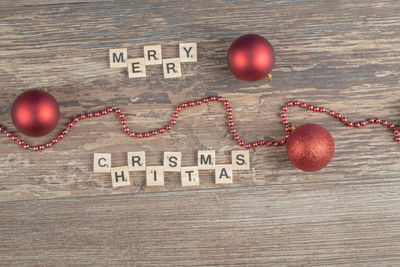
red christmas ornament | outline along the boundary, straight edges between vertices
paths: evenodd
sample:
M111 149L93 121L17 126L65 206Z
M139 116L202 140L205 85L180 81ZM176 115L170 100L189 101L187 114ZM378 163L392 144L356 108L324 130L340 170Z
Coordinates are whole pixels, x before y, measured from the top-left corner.
M325 167L331 160L335 151L334 140L328 131L322 126L315 124L306 124L296 128L287 140L286 151L291 162L298 168L304 171L312 172L317 171Z
M239 79L247 81L256 81L268 76L274 66L275 58L273 48L269 42L264 38L258 35L252 34L248 34L240 37L233 42L228 51L228 65L233 74Z
M29 136L36 137L44 136L53 130L57 125L59 118L59 105L53 96L45 91L37 90L29 90L19 95L12 105L12 120L16 128L22 133Z

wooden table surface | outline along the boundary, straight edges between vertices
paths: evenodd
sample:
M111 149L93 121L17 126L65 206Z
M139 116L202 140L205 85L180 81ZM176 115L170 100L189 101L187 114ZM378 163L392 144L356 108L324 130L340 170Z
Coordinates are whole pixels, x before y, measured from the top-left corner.
M0 263L7 266L64 265L94 266L191 265L286 265L290 266L337 265L360 266L398 266L400 259L400 145L395 143L389 130L373 125L360 129L351 129L325 115L292 109L287 119L302 124L308 122L321 124L330 131L335 141L336 153L331 163L319 172L305 173L292 166L283 147L255 149L250 152L251 170L235 172L233 185L215 185L212 171L201 171L199 187L181 187L179 173L166 173L165 187L145 187L145 172L135 172L131 186L113 189L109 173L93 173L93 152L112 153L113 166L126 165L127 151L146 151L147 165L160 165L164 151L181 151L183 165L196 165L197 149L215 149L218 164L229 163L231 150L240 149L229 136L221 104L196 107L194 112L183 112L173 132L145 140L131 139L123 134L114 116L80 122L63 141L52 149L36 153L25 151L2 136L0 142ZM224 96L231 101L238 131L249 140L260 138L279 138L284 135L279 110L284 102L295 99L337 110L355 121L378 115L399 125L400 28L400 1L370 1L145 1L1 0L0 8L0 123L15 131L10 115L12 101L25 90L45 86L60 103L61 118L56 131L43 138L24 138L31 143L46 142L77 113L101 109L110 105L119 107L126 112L128 122L140 131L166 125L175 106L184 100L214 95ZM183 63L182 78L164 79L161 65L147 67L147 78L128 79L126 69L109 69L108 49L126 47L130 57L143 57L143 45L162 44L164 58L178 57L178 43L196 41L198 48L198 63ZM276 58L272 81L246 82L237 80L229 71L226 64L226 51L234 39L245 33L257 33L267 38L274 46Z

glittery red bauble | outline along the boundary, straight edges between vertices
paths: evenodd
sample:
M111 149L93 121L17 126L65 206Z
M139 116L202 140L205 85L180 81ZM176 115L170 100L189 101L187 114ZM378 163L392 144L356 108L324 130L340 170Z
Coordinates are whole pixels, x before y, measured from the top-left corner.
M15 126L20 132L28 136L37 137L44 136L53 130L57 125L59 118L59 105L53 96L46 92L39 90L30 90L19 95L12 105L12 119Z
M255 81L266 77L271 71L274 65L275 59L273 48L269 42L264 38L258 35L252 34L248 34L240 37L233 42L228 51L228 65L233 74L239 79L247 81Z
M317 171L325 167L331 160L335 151L334 141L330 133L322 126L315 124L305 124L295 129L287 141L286 148L287 154L292 163L298 168L304 171L312 172Z

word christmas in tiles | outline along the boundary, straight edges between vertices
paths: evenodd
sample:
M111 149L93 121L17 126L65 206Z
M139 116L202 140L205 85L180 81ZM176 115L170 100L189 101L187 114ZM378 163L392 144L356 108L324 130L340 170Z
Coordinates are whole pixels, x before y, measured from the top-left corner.
M111 154L107 153L94 153L94 172L102 172L111 173L111 178L113 187L130 186L130 172L142 171L146 171L146 186L164 186L164 172L180 172L182 186L194 186L199 185L200 181L199 171L206 170L214 170L215 174L215 184L229 184L233 183L233 171L238 170L248 170L250 167L249 151L231 151L232 160L231 164L216 164L215 159L215 150L200 150L198 153L198 159L197 166L181 166L181 152L164 152L163 165L157 166L147 166L145 152L143 151L127 153L127 166L117 167L112 167L111 162Z
M163 59L161 45L144 46L144 58L128 58L127 48L110 49L109 52L110 64L110 68L128 68L128 78L135 78L146 77L146 66L162 64L163 66L164 78L174 78L182 76L181 69L181 62L197 62L197 43L179 43L179 58L173 58Z

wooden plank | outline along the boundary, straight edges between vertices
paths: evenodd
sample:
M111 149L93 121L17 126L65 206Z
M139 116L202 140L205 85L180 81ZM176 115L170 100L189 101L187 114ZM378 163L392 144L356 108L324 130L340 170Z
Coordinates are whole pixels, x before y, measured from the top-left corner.
M40 6L47 5L68 4L96 3L101 2L109 2L113 0L86 0L82 1L74 0L2 0L0 4L0 8L3 7L16 7L29 6L42 5Z
M163 265L184 266L190 265L259 266L271 265L288 266L396 266L400 261L400 179L373 179L361 181L315 183L252 187L248 188L135 194L117 196L87 197L46 200L4 202L0 204L0 262L5 265L42 265L63 266L67 265L104 266L126 265L139 266L159 266Z
M222 95L231 100L237 131L247 141L263 138L280 138L284 136L279 109L288 100L293 99L326 106L342 113L355 121L375 115L399 123L400 27L400 2L367 0L362 2L342 1L338 4L332 1L253 1L239 2L191 1L183 2L127 1L38 6L0 8L0 123L13 130L10 113L12 102L20 92L45 85L60 103L61 117L57 132L77 113L101 109L107 106L118 106L126 113L129 126L140 132L166 125L170 120L175 107L183 101L213 95ZM80 122L61 143L48 151L30 153L13 144L6 138L0 137L0 200L10 200L126 193L142 191L184 190L180 182L180 173L166 173L164 188L145 188L145 172L136 172L129 187L113 189L108 174L93 173L93 152L111 152L114 166L126 166L126 153L132 151L145 151L148 166L161 166L163 151L182 151L182 166L195 166L197 150L216 150L216 164L230 164L230 152L239 148L229 136L223 106L214 103L193 108L193 112L186 111L181 114L172 132L141 140L125 136L114 115ZM380 177L385 178L398 177L400 149L389 132L378 125L360 129L350 129L325 115L297 110L289 110L288 120L299 123L313 122L324 125L332 134L336 143L336 155L328 168L316 173L304 173L294 168L288 160L284 148L260 148L250 153L251 169L235 172L234 186L258 185L356 179ZM229 71L226 64L226 51L233 40L242 34L253 32L268 38L275 48L276 60L272 81L250 83L237 80ZM149 66L146 78L128 79L126 70L109 68L108 48L127 47L129 56L142 57L144 45L162 44L164 58L179 57L179 45L183 42L196 42L198 50L198 62L182 64L182 78L164 79L161 65ZM213 171L199 171L201 189L215 187ZM47 142L53 134L39 139L25 138L29 143Z

